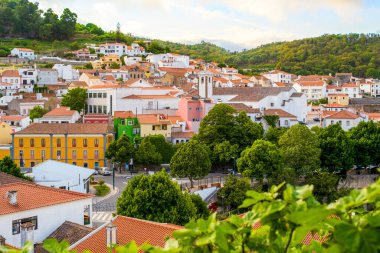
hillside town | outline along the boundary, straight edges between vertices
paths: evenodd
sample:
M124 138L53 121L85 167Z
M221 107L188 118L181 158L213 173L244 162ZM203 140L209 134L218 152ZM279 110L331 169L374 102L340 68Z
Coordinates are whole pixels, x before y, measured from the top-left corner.
M280 70L274 70L251 76L241 74L238 69L220 64L173 53L156 54L148 53L139 44L108 43L93 45L71 52L73 64L58 62L50 57L35 55L33 50L26 48L13 48L10 57L22 60L23 64L0 67L0 159L9 159L30 180L0 172L0 194L6 198L0 198L0 244L12 248L21 248L28 240L34 243L34 252L46 252L42 244L47 238L64 239L71 245L69 250L103 252L117 243L123 245L133 241L140 245L147 242L154 246L164 247L166 237L183 228L184 223L173 224L119 214L112 218L111 214L116 212L116 201L128 181L134 177L132 172L162 176L157 171L173 162L174 157L166 161L163 156L159 163L147 158L146 162L134 161L133 154L118 158L108 155L113 144L126 141L139 152L151 136L160 136L164 142L174 146L192 142L193 137L199 135L203 120L215 106L227 105L236 117L246 115L251 122L261 126L264 133L278 129L288 129L297 125L303 125L310 129L317 127L321 129L330 128L337 124L345 131L355 128L362 122L380 122L380 80L372 78L358 78L349 73L339 73L327 75L296 75ZM232 211L231 203L227 209L216 200L220 197L219 191L228 185L228 176L217 172L205 177L205 183L199 182L194 188L192 177L189 182L184 173L172 178L178 181L181 189L199 195L210 212ZM237 175L236 156L225 160L230 173ZM308 233L302 242L309 246L313 240L321 241ZM51 68L41 67L37 59L54 62ZM104 186L108 191L103 198L97 195ZM64 102L65 98L71 98L71 106ZM84 95L83 102L78 95L82 91ZM260 177L255 174L256 182L261 182ZM360 188L367 185L353 187Z

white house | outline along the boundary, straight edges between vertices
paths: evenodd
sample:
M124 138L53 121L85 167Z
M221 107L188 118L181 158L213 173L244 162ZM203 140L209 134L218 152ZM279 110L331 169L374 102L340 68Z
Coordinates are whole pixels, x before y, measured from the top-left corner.
M291 74L284 71L278 70L272 70L272 71L262 74L262 75L268 79L273 83L278 82L287 83L291 83L292 81L291 77L293 76Z
M153 109L177 109L179 100L178 96L183 92L175 87L158 86L154 86L142 79L130 79L122 85L101 84L90 86L87 90L87 113L107 114L109 113L113 114L114 111L130 111L139 113L143 113L144 110Z
M147 56L146 60L152 63L157 67L161 67L180 68L189 68L190 64L190 60L189 56L176 54L172 53L169 53L165 54L152 54Z
M79 79L79 72L77 69L73 69L72 66L72 65L59 64L55 64L52 69L53 69L57 70L58 74L58 78L63 80L64 81L74 81Z
M360 86L354 83L346 83L341 86L342 92L342 93L347 94L348 94L349 98L361 98L362 96L360 90Z
M13 115L2 115L4 116L0 116L0 122L4 122L11 126L13 130L13 132L17 132L25 128L30 125L30 120L29 116Z
M45 186L49 187L53 187L77 192L82 193L88 193L89 191L90 178L93 174L94 170L62 162L50 160L49 160L37 165L32 168L32 175L35 183Z
M13 84L19 88L21 88L21 76L18 71L19 70L4 70L1 74L1 82L6 83Z
M134 56L141 55L145 54L145 50L143 46L142 48L139 44L135 43L132 43L131 46L126 46L125 54L127 54L129 56Z
M20 84L12 83L14 84L4 82L0 82L0 93L4 96L9 96L13 98L14 98L13 96L20 91ZM9 100L8 102L10 102Z
M297 92L301 92L305 94L309 100L318 100L327 96L327 92L326 90L327 84L323 81L298 81L293 84L293 86Z
M107 55L114 54L119 56L120 57L125 54L126 54L126 51L127 45L123 43L107 43L105 44L100 44L98 48L96 49L96 53L101 54Z
M372 97L380 97L380 82L378 81L371 84L370 92Z
M11 55L20 58L25 58L31 60L37 59L36 58L36 57L33 50L26 48L15 48L11 50Z
M32 68L22 68L18 69L18 71L21 76L21 83L24 85L33 85L37 83L37 75L38 73L36 69Z
M37 84L40 86L51 84L55 84L58 83L58 71L55 69L38 69Z
M278 125L276 126L281 127L291 127L291 126L299 123L296 116L289 113L281 109L268 109L263 111L263 115L277 115L279 118ZM265 124L264 125L265 127Z
M365 121L365 119L358 115L353 113L346 110L341 110L331 115L327 116L322 119L322 126L325 127L336 123L340 124L343 130L347 131L354 127L356 127L361 121Z
M321 110L330 111L335 111L337 112L343 110L345 110L349 107L346 105L342 105L337 103L334 103L330 104L323 104L319 107L321 107Z
M19 182L2 185L0 185L0 217L0 235L5 238L7 244L17 247L21 247L27 240L31 240L35 243L40 243L63 223L69 221L83 225L87 225L91 226L92 195L75 192L32 184Z
M81 117L77 110L72 110L71 111L69 107L59 107L52 110L44 115L40 118L34 120L34 122L39 123L76 123Z
M142 61L142 57L132 56L134 57L126 56L124 58L124 62L126 66L129 66L134 65L139 62Z
M199 86L199 94L212 91L207 96L217 103L242 103L251 108L258 109L261 113L266 110L271 109L280 109L292 115L296 116L298 121L306 122L307 114L310 109L307 104L307 98L303 93L297 92L293 87L243 87L221 88L213 88L209 86L206 91L201 91L201 87L206 87L208 86Z

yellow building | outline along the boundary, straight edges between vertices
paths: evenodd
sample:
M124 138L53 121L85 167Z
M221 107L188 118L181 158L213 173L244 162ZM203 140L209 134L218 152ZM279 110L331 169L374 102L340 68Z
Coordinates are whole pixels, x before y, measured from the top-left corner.
M99 69L103 68L103 65L106 69L110 68L113 63L119 64L120 67L121 65L121 61L119 56L117 55L109 54L111 55L107 55L100 58L100 60L95 61L91 62L93 69Z
M113 131L113 127L106 124L75 124L35 123L13 135L13 149L10 154L18 166L23 167L32 167L37 164L49 159L53 160L57 160L76 165L91 168L102 167L106 166L106 162L105 153L108 146L114 139Z
M140 135L141 137L145 137L149 135L153 135L160 134L167 138L171 137L171 126L172 124L170 120L165 116L161 114L143 114L137 116L139 124L140 124Z
M338 93L340 94L328 94L328 104L332 104L336 103L342 105L348 105L349 103L349 98L348 94L342 94Z

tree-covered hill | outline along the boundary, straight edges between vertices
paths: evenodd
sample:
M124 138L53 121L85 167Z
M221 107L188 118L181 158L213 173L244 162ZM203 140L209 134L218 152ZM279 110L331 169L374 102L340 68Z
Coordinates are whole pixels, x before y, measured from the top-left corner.
M190 55L191 58L202 58L207 61L214 61L227 64L242 69L250 69L249 74L255 74L276 68L300 75L315 74L326 74L340 72L350 72L359 77L371 77L380 78L380 34L370 34L324 35L319 37L302 39L289 42L279 42L267 44L242 52L230 52L209 42L203 42L192 45L159 40L154 40L147 48L143 42L146 38L137 37L130 34L124 34L117 30L113 31L105 31L93 23L83 24L77 23L77 14L66 8L60 16L59 16L50 9L43 11L39 9L38 3L33 3L26 0L0 0L0 56L7 56L13 47L26 47L34 49L40 55L45 54L63 56L66 51L80 49L85 43L122 42L129 44L135 41L146 48L147 52L158 53L171 52Z

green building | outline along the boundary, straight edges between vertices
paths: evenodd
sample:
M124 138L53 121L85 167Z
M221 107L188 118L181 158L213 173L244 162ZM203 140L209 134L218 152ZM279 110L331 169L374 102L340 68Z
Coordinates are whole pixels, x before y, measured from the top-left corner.
M115 111L114 114L114 127L116 134L116 139L120 138L124 134L128 136L132 144L133 143L140 143L141 138L140 135L140 125L136 116L133 112L129 111Z

